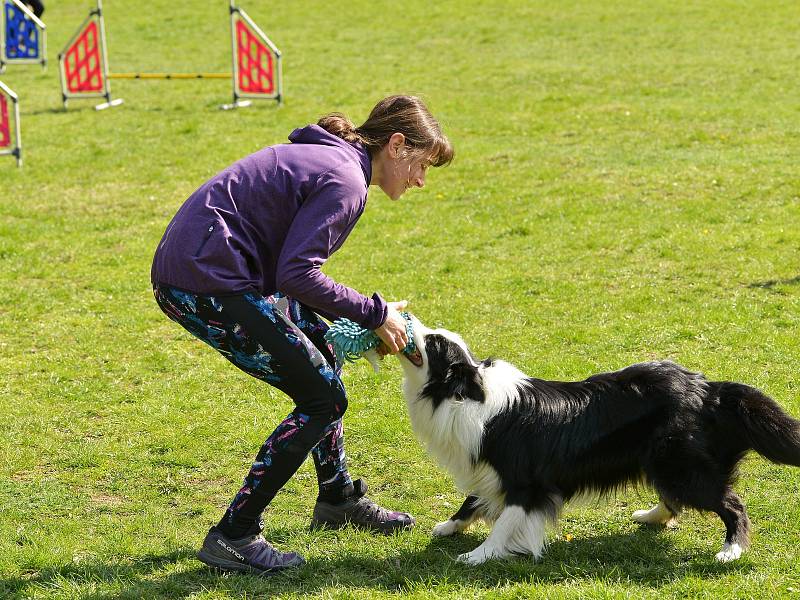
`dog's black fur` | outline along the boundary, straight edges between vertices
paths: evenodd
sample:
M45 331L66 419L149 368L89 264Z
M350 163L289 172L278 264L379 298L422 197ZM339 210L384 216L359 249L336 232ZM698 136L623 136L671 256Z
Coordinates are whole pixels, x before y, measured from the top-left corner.
M629 483L645 482L654 488L674 517L684 506L717 513L726 526L726 543L746 548L749 542L749 521L743 504L732 488L739 462L751 448L773 462L800 466L800 423L789 416L775 401L757 389L740 383L711 381L670 361L637 364L619 371L592 376L581 382L561 382L522 377L515 383L516 394L485 423L477 462L486 461L499 475L506 506L517 505L528 511L539 510L555 517L561 503L582 492L610 492ZM430 332L424 338L428 377L420 395L438 408L444 401L487 402L483 376L495 363L490 359L479 363L465 348L445 336ZM482 504L471 494L451 520L470 522Z

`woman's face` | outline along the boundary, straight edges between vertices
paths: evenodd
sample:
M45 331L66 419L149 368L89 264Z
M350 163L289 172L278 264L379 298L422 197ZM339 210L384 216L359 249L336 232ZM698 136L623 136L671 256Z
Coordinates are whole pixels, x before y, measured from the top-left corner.
M382 158L379 162L378 184L385 194L393 200L399 199L408 188L415 187L424 188L426 174L430 163L430 157L408 152L405 146L403 134L394 134L387 145L381 150Z
M385 165L389 173L385 172L381 180L381 188L392 200L396 200L400 198L406 190L412 187L424 187L426 175L429 163L428 159L424 157L412 157L402 156Z

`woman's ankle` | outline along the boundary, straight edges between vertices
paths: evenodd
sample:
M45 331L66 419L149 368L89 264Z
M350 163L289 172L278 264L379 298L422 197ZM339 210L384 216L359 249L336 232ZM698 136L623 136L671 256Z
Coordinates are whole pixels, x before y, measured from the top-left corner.
M215 527L226 537L232 540L235 540L259 534L263 529L263 521L259 518L254 520L250 519L236 518L232 519L226 514Z
M340 504L346 501L355 494L356 490L353 481L349 481L344 485L331 488L329 487L321 487L317 498L317 502L324 502L330 504Z

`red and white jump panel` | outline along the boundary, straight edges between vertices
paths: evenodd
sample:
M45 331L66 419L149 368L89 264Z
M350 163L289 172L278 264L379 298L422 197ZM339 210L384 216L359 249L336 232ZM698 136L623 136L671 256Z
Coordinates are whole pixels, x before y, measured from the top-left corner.
M276 46L245 12L231 1L231 30L233 65L233 103L222 107L226 109L249 105L249 101L244 99L274 99L280 104L283 96L282 83L281 53Z
M20 124L19 105L18 96L0 80L0 156L6 155L15 156L18 168L22 166L22 148Z
M65 109L69 99L104 97L106 101L94 108L98 110L123 103L122 99L112 100L108 72L108 63L105 39L105 33L101 2L99 0L97 8L90 11L89 15L59 55L59 64L62 92L62 99Z

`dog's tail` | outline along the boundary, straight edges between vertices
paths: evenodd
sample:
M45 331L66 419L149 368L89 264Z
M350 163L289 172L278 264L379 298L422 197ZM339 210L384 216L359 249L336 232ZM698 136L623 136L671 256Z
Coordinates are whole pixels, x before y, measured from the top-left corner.
M756 388L742 384L730 382L718 382L721 406L734 412L737 421L743 429L745 440L748 446L772 462L800 466L800 422L788 415L777 402Z

